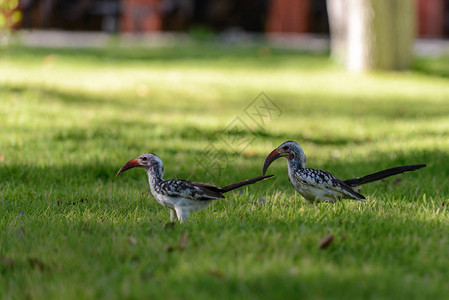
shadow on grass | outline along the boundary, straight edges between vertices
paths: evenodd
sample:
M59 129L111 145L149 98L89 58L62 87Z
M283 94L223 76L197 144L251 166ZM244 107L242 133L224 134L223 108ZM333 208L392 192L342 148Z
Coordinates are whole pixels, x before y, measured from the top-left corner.
M419 58L414 61L412 69L416 72L424 75L445 78L449 78L449 56L441 56L441 57L429 59L427 58Z
M172 63L176 64L193 62L201 65L202 62L209 64L220 64L221 62L225 64L240 65L243 63L247 66L271 67L290 62L309 69L324 68L332 66L327 53L315 53L284 49L277 49L269 48L263 45L239 47L233 46L222 46L212 43L199 43L191 45L147 48L132 47L128 48L113 47L102 49L70 49L38 48L11 47L2 53L3 57L36 59L36 57L41 57L41 59L49 55L55 55L69 61L76 61L80 59L90 61L94 63L119 64L127 64L135 62L150 63Z
M212 298L217 299L292 299L379 299L383 298L406 299L421 299L425 298L444 299L448 289L443 287L440 289L430 288L427 282L416 277L412 280L405 280L411 275L397 270L392 272L388 265L376 265L365 262L359 267L372 270L363 272L350 272L342 266L336 267L336 273L324 273L305 270L292 266L290 270L298 270L298 275L289 274L289 270L270 271L264 274L250 278L243 278L229 277L214 269L194 276L179 276L179 278L171 278L165 282L160 282L159 288L164 290L163 295L169 298L208 299ZM181 288L174 290L169 288L174 285ZM160 291L154 286L156 292L154 296Z
M290 111L298 114L298 118L305 114L309 114L326 118L330 115L334 118L346 118L379 117L389 120L407 120L421 118L427 119L441 117L446 117L449 113L449 105L444 105L440 102L418 101L402 101L397 99L391 103L387 102L380 104L375 101L357 101L357 99L345 99L337 98L333 99L317 97L316 101L305 106L301 106L301 100L303 96L293 95L297 101L296 106L291 107L287 106ZM133 101L133 96L116 95L80 92L76 90L69 90L47 87L34 84L0 84L0 90L4 93L8 93L25 94L29 93L37 95L38 101L52 103L61 103L72 106L85 107L99 107L105 106L112 109L117 109L121 111L128 111L131 105L134 110L168 113L174 107L164 105L164 102L158 102L157 99L143 99L140 101ZM199 113L198 107L191 105L182 105L182 112L186 114L189 113ZM108 121L115 126L121 123L130 124L130 121L123 121L119 119ZM194 129L186 127L183 134L200 130L200 128ZM262 135L269 135L262 130L255 129L255 134ZM342 101L350 101L346 103L349 109L343 109L340 103ZM282 95L282 99L288 99L293 96L289 94ZM242 103L242 111L247 103ZM335 144L345 144L344 140ZM356 107L351 107L356 103ZM139 123L136 120L134 124Z
M29 93L37 95L39 100L45 102L53 102L82 107L90 106L106 105L122 108L126 105L107 96L103 97L97 95L71 90L63 90L59 88L52 88L39 85L29 84L24 85L14 84L0 84L0 89L4 93L13 93L22 94Z
M105 184L115 183L120 184L135 182L142 184L142 190L147 190L146 174L142 172L129 172L125 175L118 178L114 176L127 159L117 165L107 161L95 161L83 164L69 164L61 166L55 166L39 167L17 163L11 163L2 167L0 171L0 186L9 186L12 190L16 186L22 185L37 191L44 191L50 189L76 186L80 188L84 186L89 187L94 186L100 183ZM424 183L419 188L424 193L431 195L436 193L435 189L438 185L442 192L446 183L444 179L449 177L449 169L440 166L440 162L449 160L449 154L439 150L410 153L398 153L394 159L387 159L388 154L348 161L341 158L337 160L333 159L323 162L309 162L310 167L327 169L338 178L345 179L363 176L380 170L402 165L424 163L428 164L427 168L389 178L387 182L397 178L405 180L409 177L418 179ZM246 169L249 174L244 174L234 171L238 169L239 165L232 165L233 158L230 159L230 165L226 166L226 172L216 185L225 185L247 178L259 176L265 156L255 155L248 160ZM164 178L169 179L175 178L196 181L210 182L210 175L201 171L202 169L197 167L198 174L192 174L189 165L197 162L193 161L179 162L175 163L182 166L185 171L177 172L166 168ZM287 176L284 162L273 165L270 171L282 172ZM191 150L189 157L195 158L204 155L201 150ZM160 155L163 161L172 161L174 158ZM173 168L174 164L172 162L169 166ZM235 158L241 158L236 153Z

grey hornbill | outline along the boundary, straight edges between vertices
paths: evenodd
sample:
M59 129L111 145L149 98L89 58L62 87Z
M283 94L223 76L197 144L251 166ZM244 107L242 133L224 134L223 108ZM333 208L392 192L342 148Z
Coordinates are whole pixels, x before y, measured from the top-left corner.
M344 199L363 200L366 198L359 193L361 185L365 184L398 174L423 168L427 164L421 164L395 167L364 176L364 177L350 179L342 181L336 178L328 172L323 170L308 168L305 167L306 163L306 158L303 150L296 142L288 141L282 144L270 153L266 159L263 168L263 176L270 165L274 160L284 156L287 159L288 173L289 180L294 189L300 193L308 202L335 202Z
M204 208L216 200L226 198L223 194L233 190L274 176L275 175L262 176L249 179L220 188L206 183L175 179L167 180L163 180L163 164L160 158L156 155L152 153L145 153L127 162L118 172L116 176L129 169L137 167L145 168L148 176L150 188L152 194L160 204L170 209L170 220L173 222L177 217L180 222L184 222L189 218L190 212Z

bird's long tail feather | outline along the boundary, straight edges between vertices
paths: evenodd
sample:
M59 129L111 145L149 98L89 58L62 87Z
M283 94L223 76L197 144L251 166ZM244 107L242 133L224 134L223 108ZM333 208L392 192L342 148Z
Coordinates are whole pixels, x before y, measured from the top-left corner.
M401 166L384 170L358 178L354 178L343 181L349 186L353 187L365 184L383 179L398 174L416 170L421 168L426 167L426 164L419 164L415 165Z
M260 181L276 176L274 175L267 175L265 176L261 176L249 179L236 183L220 188L220 192L225 193L247 185L253 184L259 181Z

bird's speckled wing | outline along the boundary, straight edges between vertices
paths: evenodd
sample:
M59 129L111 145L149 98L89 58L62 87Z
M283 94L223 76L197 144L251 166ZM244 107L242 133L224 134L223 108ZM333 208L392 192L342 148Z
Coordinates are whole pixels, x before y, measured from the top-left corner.
M302 184L317 188L324 191L329 190L329 195L333 192L340 193L346 196L351 199L361 200L366 198L355 191L349 186L342 181L336 178L328 172L323 170L307 168L297 170L294 174L296 179Z
M185 180L180 180L174 179L172 180L168 180L162 183L159 187L165 195L172 197L179 197L186 198L199 201L204 201L218 199L223 199L226 197L218 190L220 189L210 184L198 182L193 182Z

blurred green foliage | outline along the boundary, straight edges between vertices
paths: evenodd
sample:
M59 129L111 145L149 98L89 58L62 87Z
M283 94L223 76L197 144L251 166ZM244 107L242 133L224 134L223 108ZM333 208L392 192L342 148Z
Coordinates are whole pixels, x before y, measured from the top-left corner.
M22 20L22 14L20 10L19 9L19 1L17 0L0 0L0 30L3 29L3 30L12 28Z

